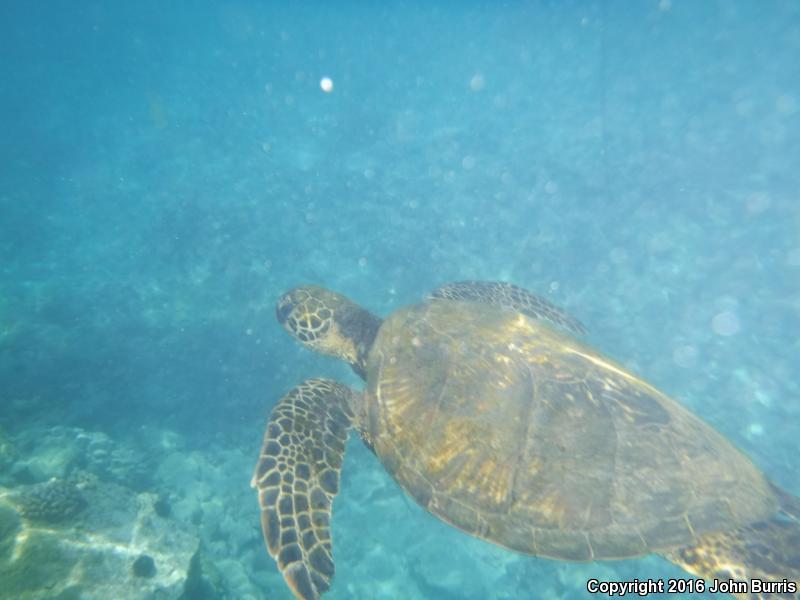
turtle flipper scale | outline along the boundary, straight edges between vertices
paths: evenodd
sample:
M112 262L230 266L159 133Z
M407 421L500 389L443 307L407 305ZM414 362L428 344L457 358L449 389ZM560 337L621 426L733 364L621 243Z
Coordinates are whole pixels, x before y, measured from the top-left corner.
M348 433L353 421L350 403L353 392L346 386L326 379L311 379L300 384L283 397L272 410L251 485L258 489L262 531L269 554L273 557L294 595L301 600L315 600L329 588L334 572L330 527L332 503L339 486L339 477Z
M664 557L691 573L710 581L714 580L747 582L749 593L732 594L735 598L767 600L800 600L800 523L782 515L756 524L744 526L732 531L701 536L696 545L664 553ZM772 589L755 590L752 583L755 579L779 586Z
M446 284L436 289L428 295L428 299L443 299L478 302L511 308L534 318L548 321L558 326L578 334L585 334L586 330L582 323L560 308L541 297L515 285L505 282L463 281Z

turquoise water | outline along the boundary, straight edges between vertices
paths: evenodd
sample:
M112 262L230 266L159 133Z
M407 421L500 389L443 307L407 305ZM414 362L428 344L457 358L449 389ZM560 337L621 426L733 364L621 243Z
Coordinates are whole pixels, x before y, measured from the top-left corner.
M542 2L391 3L158 3L2 3L0 18L0 501L36 491L52 478L74 483L92 509L64 516L42 555L66 567L21 579L8 568L0 577L0 598L130 597L291 598L278 571L264 550L250 478L269 410L286 391L309 376L327 376L360 386L346 365L299 348L274 320L274 301L284 290L306 281L336 289L383 316L449 280L512 280L563 306L588 326L588 340L691 408L746 451L771 479L800 494L800 343L800 5L791 1ZM680 576L681 571L657 557L614 563L569 564L516 555L448 528L411 502L359 441L351 438L333 518L337 575L327 598L584 598L586 580ZM97 568L74 584L77 537L96 530ZM139 554L155 556L156 578L130 574ZM169 569L185 575L192 555L196 556L191 586L163 580ZM114 542L117 563L99 558Z

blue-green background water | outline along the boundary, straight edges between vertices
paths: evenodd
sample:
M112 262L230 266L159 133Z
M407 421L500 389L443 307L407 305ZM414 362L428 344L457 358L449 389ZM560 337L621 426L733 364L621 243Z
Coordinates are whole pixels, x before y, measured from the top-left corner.
M464 279L508 280L543 294L587 323L591 341L700 414L754 458L772 479L800 494L800 343L800 4L791 0L543 2L386 3L4 2L0 12L0 424L25 461L48 431L99 431L138 454L130 487L166 494L174 501L174 520L197 531L221 574L217 592L231 598L291 597L261 544L255 495L247 486L267 414L282 394L307 377L324 375L359 384L346 366L299 348L275 323L275 297L294 284L312 282L340 290L381 315L417 299L442 282ZM681 573L659 559L574 566L514 555L445 527L407 500L371 454L351 440L333 523L337 571L330 598L583 598L586 578L661 577ZM30 472L3 481L10 488L50 474ZM176 435L179 444L153 445L154 433ZM328 94L319 85L326 75L335 86Z

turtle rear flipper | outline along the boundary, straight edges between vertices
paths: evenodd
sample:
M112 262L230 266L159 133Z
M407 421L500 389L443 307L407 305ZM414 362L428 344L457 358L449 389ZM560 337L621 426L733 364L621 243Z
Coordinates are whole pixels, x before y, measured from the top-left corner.
M428 299L442 299L477 302L513 309L534 318L544 320L577 334L585 334L586 330L582 323L563 310L542 297L515 285L505 282L461 281L447 284L436 289L428 295Z
M777 485L773 483L771 487L775 492L779 500L781 511L786 515L796 521L800 522L800 498L781 488Z
M800 599L800 523L782 515L759 523L742 527L730 532L710 534L700 537L699 544L662 554L668 559L689 572L710 581L716 579L722 581L733 580L747 583L750 593L732 594L736 598L768 600ZM756 579L779 587L756 590L752 581Z
M273 409L267 426L261 451L251 484L258 489L262 530L269 554L274 558L286 581L296 597L302 600L316 600L329 586L334 573L330 527L332 504L339 487L339 478L348 432L353 420L350 403L353 393L348 387L326 379L308 380L291 390Z

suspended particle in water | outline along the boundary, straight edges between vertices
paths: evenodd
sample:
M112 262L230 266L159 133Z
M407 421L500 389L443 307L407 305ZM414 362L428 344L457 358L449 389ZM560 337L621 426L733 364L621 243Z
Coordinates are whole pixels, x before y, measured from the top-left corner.
M793 115L798 109L798 104L793 96L786 94L780 94L776 100L776 108L778 113L784 116Z
M673 349L673 362L680 367L688 368L694 365L698 356L698 351L693 345L683 345Z
M624 249L619 247L615 247L610 251L609 256L611 262L615 264L620 264L625 262L628 258L628 253Z
M366 257L360 257L358 260L358 265L363 268L367 266L367 261Z
M467 155L462 160L462 168L466 170L472 169L476 165L476 160L473 156Z
M482 90L485 86L485 80L483 75L479 73L475 73L470 80L470 89L475 92Z
M332 79L328 77L323 77L320 81L320 87L325 93L329 93L333 91L334 85Z
M754 214L762 213L768 209L769 209L771 202L770 198L766 193L760 192L756 192L749 195L746 201L746 208L749 213Z
M741 328L740 321L737 315L731 311L723 311L714 316L711 322L711 326L714 333L723 336L731 336L737 334Z
M800 266L800 247L796 248L790 249L786 256L786 262L787 266L796 268Z

